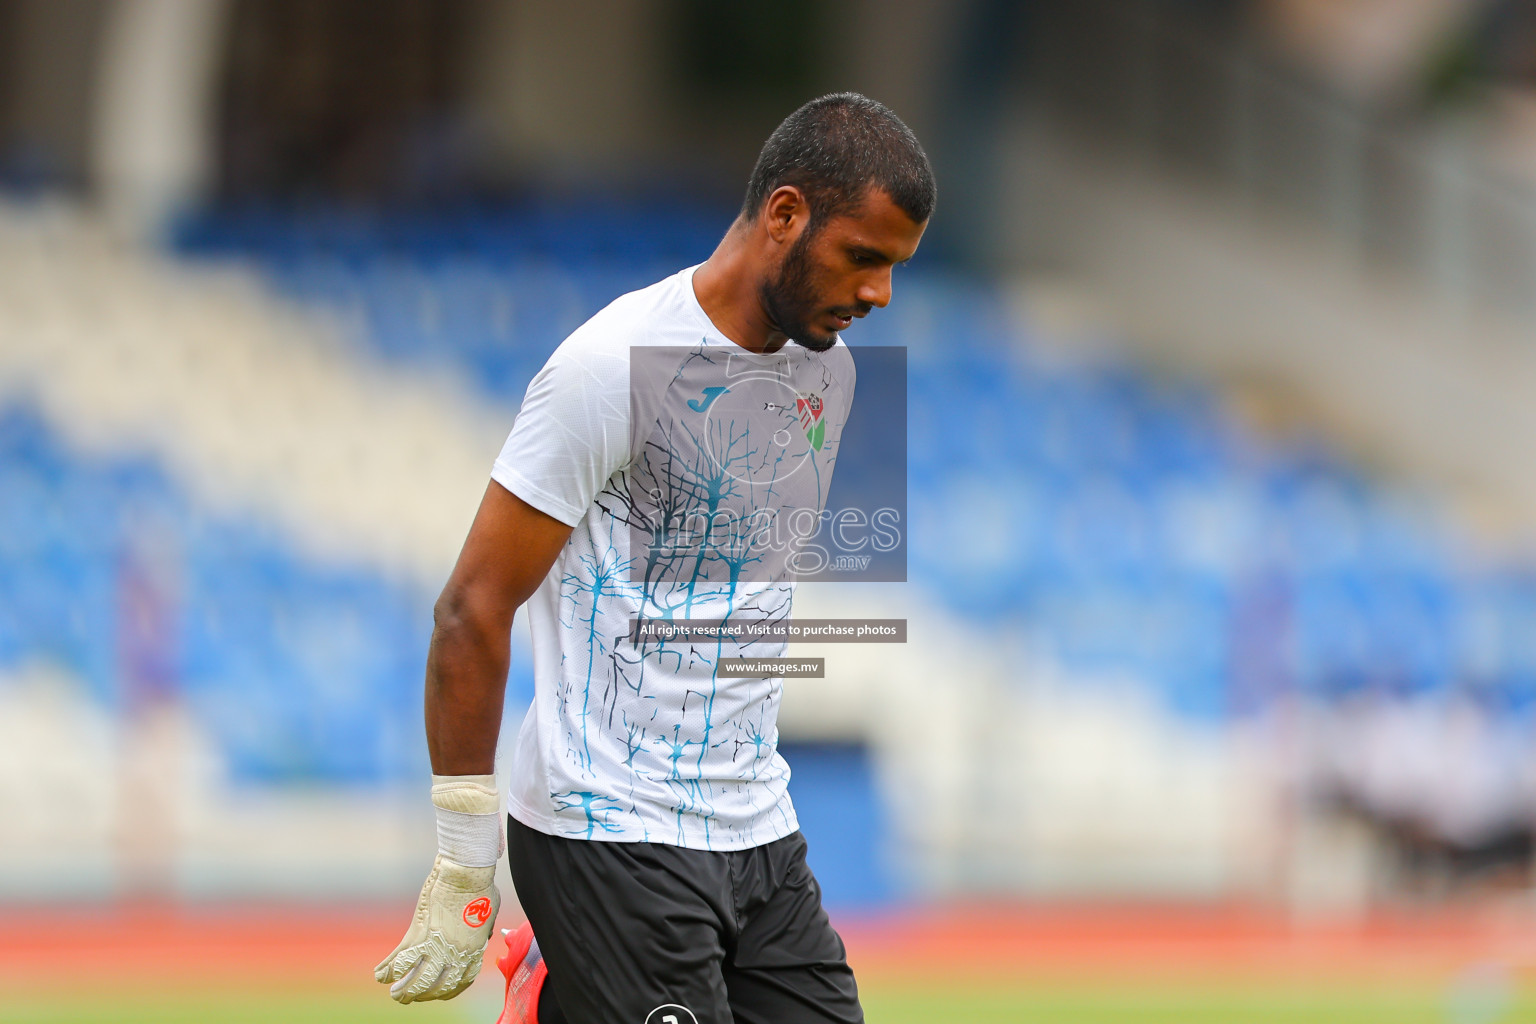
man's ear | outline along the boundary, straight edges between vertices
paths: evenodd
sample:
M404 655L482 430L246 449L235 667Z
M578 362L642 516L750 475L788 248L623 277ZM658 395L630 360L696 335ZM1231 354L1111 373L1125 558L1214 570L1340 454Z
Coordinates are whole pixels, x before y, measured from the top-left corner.
M796 186L784 185L774 190L765 201L763 216L766 231L771 239L778 244L792 242L809 221L809 206L803 193Z

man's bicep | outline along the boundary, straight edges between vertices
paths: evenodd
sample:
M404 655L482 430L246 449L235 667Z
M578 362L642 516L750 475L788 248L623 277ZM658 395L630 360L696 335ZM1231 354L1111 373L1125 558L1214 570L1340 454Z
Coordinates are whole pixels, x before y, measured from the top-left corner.
M571 345L569 339L531 380L507 439L492 468L491 478L541 511L573 526L585 516L597 494L629 459L628 357L590 345Z
M569 537L572 527L537 509L494 480L489 483L443 597L452 605L467 604L509 615L537 589Z

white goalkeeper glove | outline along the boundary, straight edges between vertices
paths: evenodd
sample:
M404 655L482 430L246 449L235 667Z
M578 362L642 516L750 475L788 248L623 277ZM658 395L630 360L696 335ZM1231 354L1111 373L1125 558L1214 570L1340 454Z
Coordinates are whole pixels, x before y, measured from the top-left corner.
M390 985L390 996L403 1004L419 1000L452 998L472 983L481 970L484 949L492 932L501 898L493 882L495 867L505 844L500 818L500 802L493 776L433 776L432 798L438 817L439 852L420 894L413 919L400 945L375 968L376 981Z

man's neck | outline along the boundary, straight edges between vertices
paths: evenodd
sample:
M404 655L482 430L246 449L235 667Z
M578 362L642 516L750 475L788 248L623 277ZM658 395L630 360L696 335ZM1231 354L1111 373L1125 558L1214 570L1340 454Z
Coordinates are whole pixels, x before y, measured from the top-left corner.
M727 339L749 351L762 354L776 352L788 341L787 336L775 328L763 311L759 293L759 284L762 274L761 261L750 245L749 226L738 220L730 229L709 258L694 272L692 285L697 300L713 324Z

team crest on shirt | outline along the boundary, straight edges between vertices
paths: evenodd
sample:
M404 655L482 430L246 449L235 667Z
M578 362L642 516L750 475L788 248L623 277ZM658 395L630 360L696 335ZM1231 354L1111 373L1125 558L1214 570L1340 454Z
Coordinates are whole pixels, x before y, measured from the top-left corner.
M825 436L824 403L821 395L813 392L802 392L797 395L796 408L801 426L812 448L817 451L821 450Z

